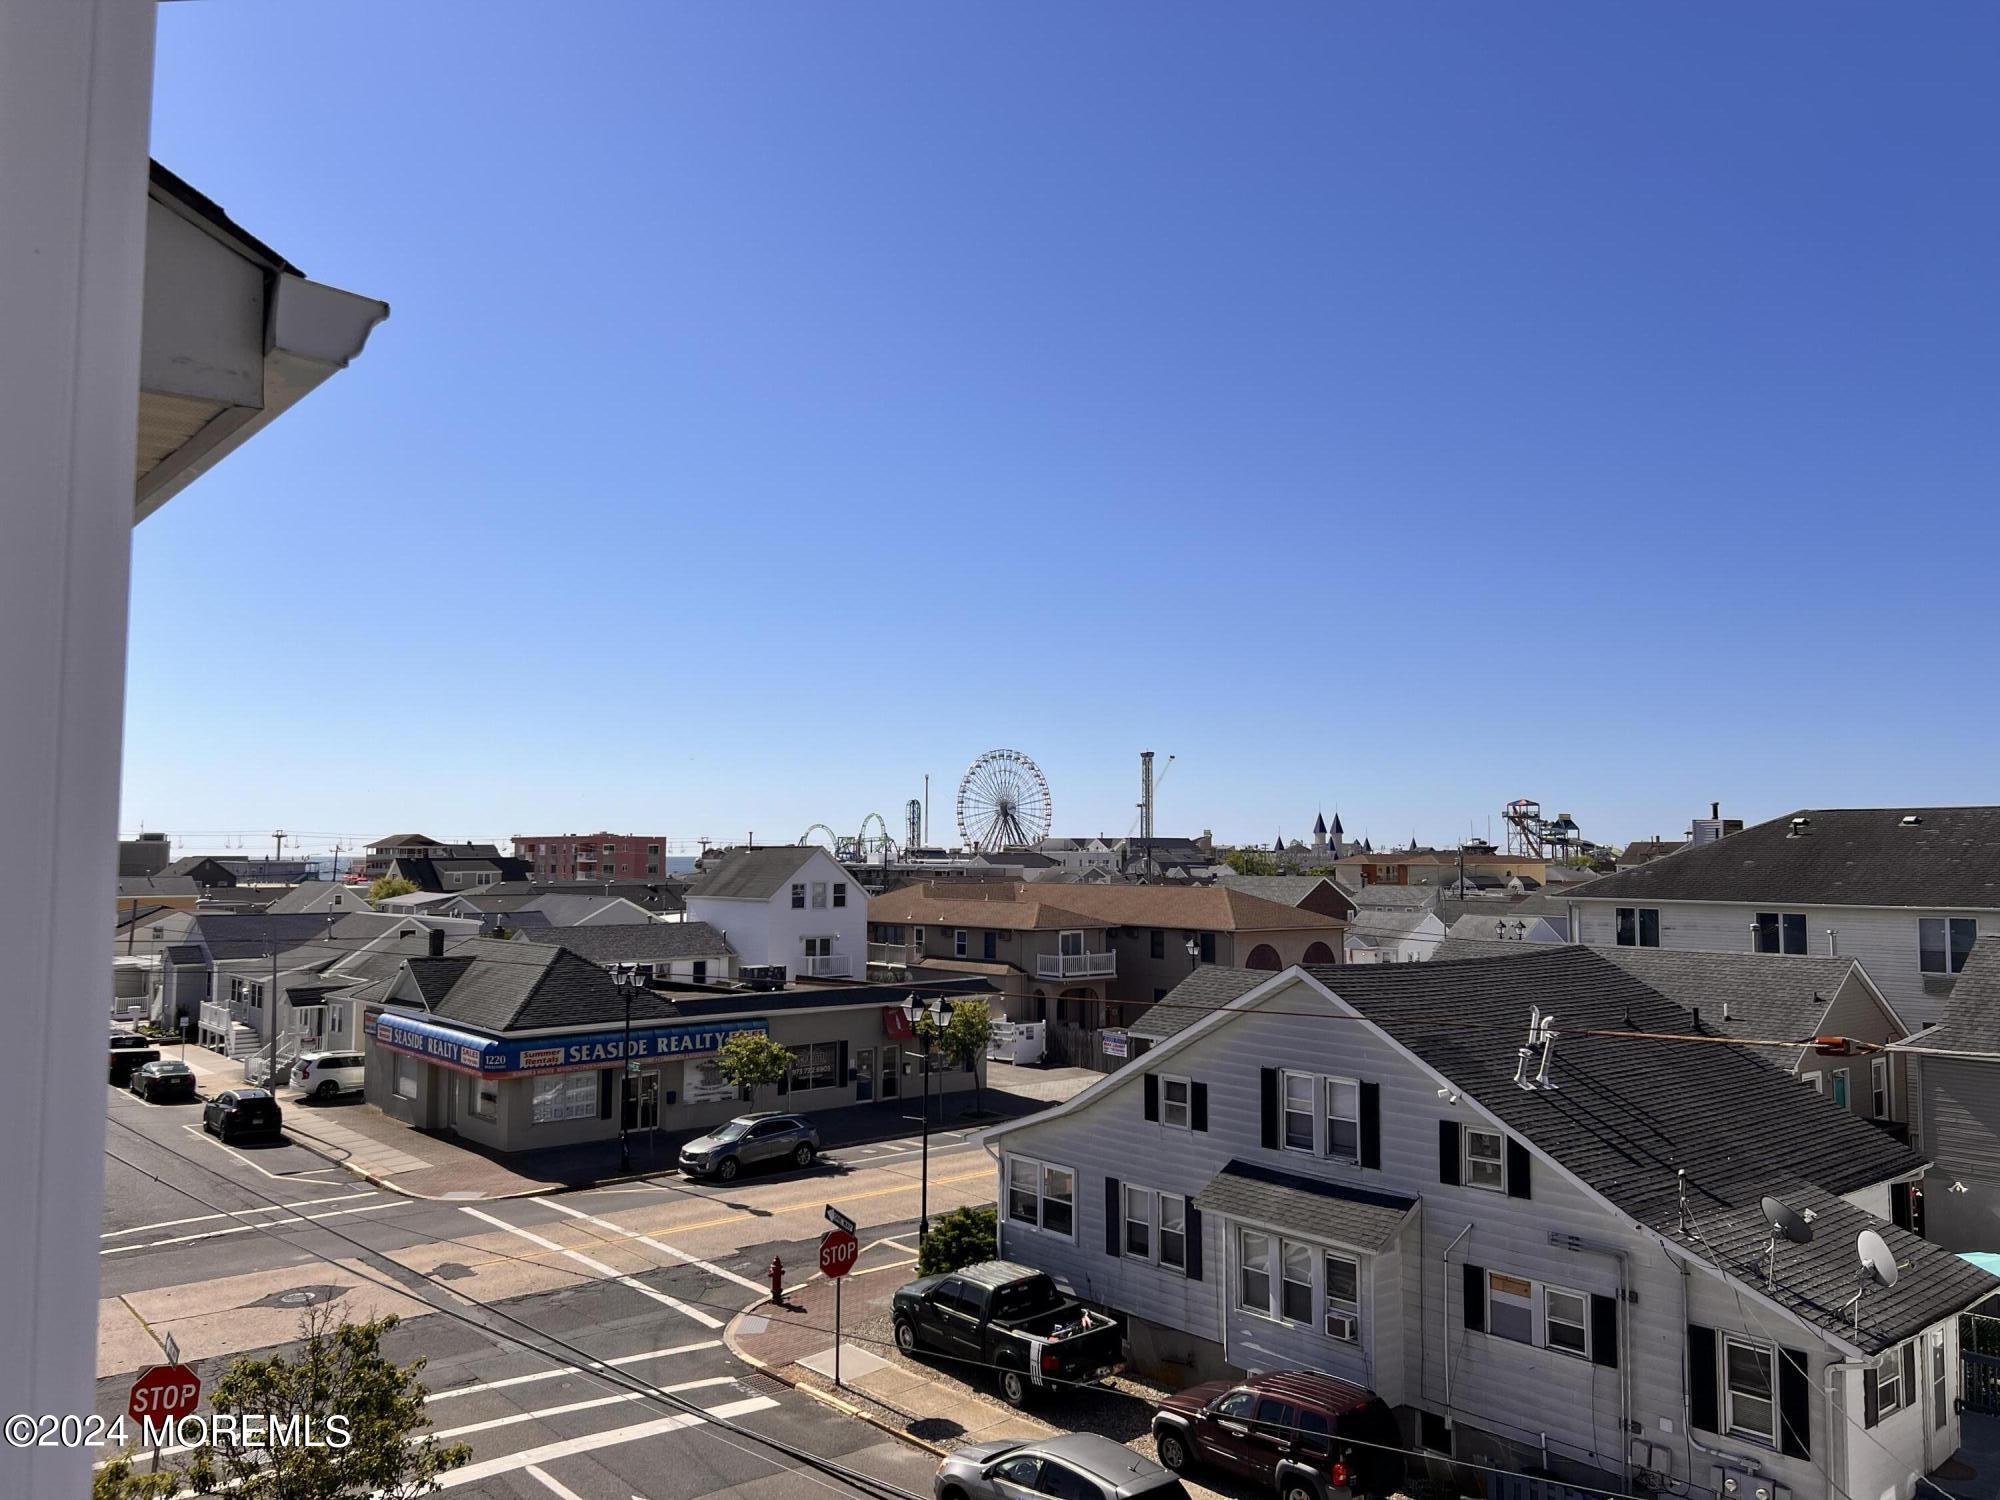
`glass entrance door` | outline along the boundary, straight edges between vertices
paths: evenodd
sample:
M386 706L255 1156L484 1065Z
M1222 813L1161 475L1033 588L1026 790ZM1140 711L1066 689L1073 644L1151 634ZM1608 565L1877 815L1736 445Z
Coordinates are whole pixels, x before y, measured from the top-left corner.
M658 1128L660 1121L660 1074L656 1069L627 1075L627 1089L624 1112L624 1123L628 1130L649 1130Z
M897 1098L900 1093L899 1071L900 1067L900 1049L892 1045L882 1048L882 1062L880 1074L881 1097L885 1099Z
M875 1078L876 1054L873 1048L857 1049L855 1056L855 1102L871 1102L875 1096Z

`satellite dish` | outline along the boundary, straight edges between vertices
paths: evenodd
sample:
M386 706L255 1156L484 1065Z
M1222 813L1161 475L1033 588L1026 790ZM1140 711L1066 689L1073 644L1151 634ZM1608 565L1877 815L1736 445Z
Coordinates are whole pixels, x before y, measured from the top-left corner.
M1856 1250L1864 1275L1885 1289L1895 1287L1899 1277L1899 1270L1889 1246L1877 1231L1867 1229L1860 1232L1857 1238Z
M1761 1209L1765 1222L1774 1232L1793 1244L1808 1244L1813 1238L1813 1230L1806 1217L1771 1195L1761 1199Z

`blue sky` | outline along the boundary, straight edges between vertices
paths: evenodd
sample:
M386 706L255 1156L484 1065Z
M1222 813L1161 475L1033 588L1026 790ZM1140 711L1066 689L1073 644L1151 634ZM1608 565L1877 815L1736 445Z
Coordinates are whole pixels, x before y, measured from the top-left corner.
M1377 840L1481 833L1515 795L1566 808L1598 839L1676 833L1713 798L1753 819L1799 806L2000 800L1993 778L2000 199L2000 16L1968 5L679 4L656 0L212 0L161 8L154 153L314 276L393 304L363 359L136 532L124 822L191 833L276 826L373 836L412 825L445 837L608 827L730 839L890 816L932 776L934 831L947 830L956 775L979 750L1011 744L1042 763L1063 832L1129 829L1140 748L1178 757L1161 790L1160 828L1247 839L1304 833L1319 804Z

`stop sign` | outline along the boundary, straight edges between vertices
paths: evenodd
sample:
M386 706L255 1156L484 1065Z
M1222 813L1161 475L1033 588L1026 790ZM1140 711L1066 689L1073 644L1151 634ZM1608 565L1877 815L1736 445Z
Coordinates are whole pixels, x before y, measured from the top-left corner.
M844 1230L834 1229L823 1235L819 1247L819 1268L828 1278L838 1278L848 1273L858 1257L858 1243L854 1234Z
M186 1365L176 1363L150 1367L134 1380L128 1403L128 1415L133 1422L153 1421L158 1422L193 1413L199 1402L201 1387L200 1378Z

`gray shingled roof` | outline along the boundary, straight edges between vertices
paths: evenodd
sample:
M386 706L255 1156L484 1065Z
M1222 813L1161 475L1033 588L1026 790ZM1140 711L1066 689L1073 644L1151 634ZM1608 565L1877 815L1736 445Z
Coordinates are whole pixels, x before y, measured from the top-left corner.
M691 898L767 900L778 892L819 849L817 844L747 848L736 850L719 861L689 893Z
M1942 1023L1917 1037L1916 1045L1995 1053L2000 1062L2000 935L1978 937L1962 971L1955 980Z
M1412 1198L1358 1189L1331 1182L1270 1169L1241 1160L1232 1160L1195 1197L1202 1210L1295 1231L1365 1251L1378 1251L1391 1243L1417 1201Z
M327 913L272 914L202 913L196 917L195 928L212 956L217 961L263 956L327 937L328 933Z
M1374 884L1363 886L1356 890L1343 889L1359 909L1432 909L1439 898L1438 887L1430 885L1407 885Z
M626 1001L606 969L557 947L494 939L475 939L459 943L444 959L414 958L407 960L433 1016L491 1032L605 1025L623 1021ZM673 1019L673 1006L647 991L634 996L630 1012L635 1022L653 1023Z
M2000 807L1807 809L1603 878L1569 893L1577 899L1675 900L1944 909L2000 909ZM1790 826L1792 817L1810 818L1808 832L1793 837ZM1922 820L1912 827L1900 826L1906 816Z
M1271 972L1213 965L1198 968L1146 1011L1129 1029L1131 1035L1156 1042L1164 1041L1217 1009L1227 1006L1252 989L1274 977Z
M1590 1031L1692 1032L1693 1016L1601 953L1573 945L1526 945L1526 951L1504 958L1399 965L1314 968L1316 979L1635 1220L1742 1273L1730 1258L1765 1193L1820 1212L1833 1197L1923 1169L1923 1160L1887 1134L1799 1085L1749 1050L1714 1043L1584 1035ZM1791 1306L1805 1319L1873 1354L2000 1286L2000 1281L1914 1236L1868 1218L1915 1274L1865 1300L1858 1339L1841 1309L1856 1284L1853 1235L1835 1230L1846 1216L1828 1211L1829 1229L1785 1254ZM1531 1006L1555 1013L1554 1090L1522 1090L1512 1081ZM1685 1169L1693 1230L1682 1229L1676 1172ZM1826 1289L1845 1286L1837 1301Z
M680 959L723 956L732 951L723 935L707 922L685 921L670 923L655 922L596 925L537 930L533 938L521 942L560 947L599 964L618 962L659 963Z
M1340 889L1330 876L1316 875L1244 876L1231 871L1217 876L1215 883L1288 906L1296 907L1323 883ZM1353 905L1355 899L1345 891L1339 893Z

